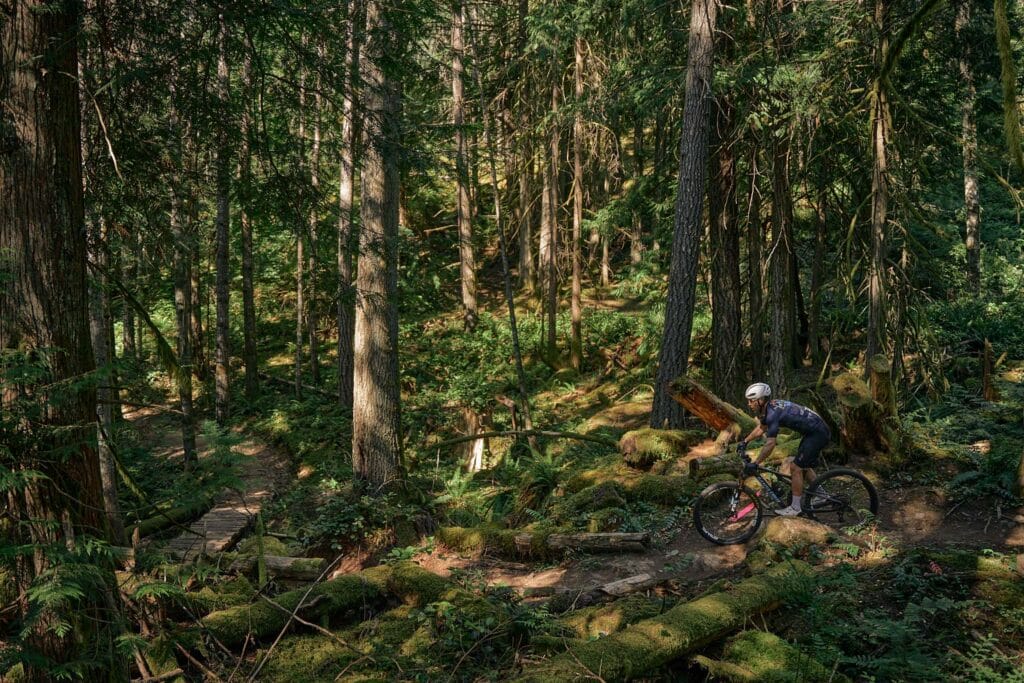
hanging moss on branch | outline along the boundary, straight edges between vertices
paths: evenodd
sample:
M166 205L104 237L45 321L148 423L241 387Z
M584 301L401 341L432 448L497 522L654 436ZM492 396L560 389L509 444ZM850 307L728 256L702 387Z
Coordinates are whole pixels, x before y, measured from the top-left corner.
M643 620L607 637L573 646L564 654L552 658L525 672L517 683L559 683L596 676L607 682L627 680L649 674L664 665L714 641L746 624L753 616L776 608L788 597L796 594L804 588L803 577L810 576L812 570L804 563L795 561L773 568L764 574L745 580L727 591L712 594L676 607L655 618Z

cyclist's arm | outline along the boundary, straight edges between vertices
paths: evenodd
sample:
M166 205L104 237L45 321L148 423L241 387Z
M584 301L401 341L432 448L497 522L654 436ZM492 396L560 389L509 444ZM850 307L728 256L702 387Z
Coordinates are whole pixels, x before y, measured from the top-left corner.
M767 458L774 449L777 441L776 437L768 437L754 462L759 464Z
M763 434L765 427L759 420L758 424L750 433L746 438L742 440L743 444L746 445L758 438Z

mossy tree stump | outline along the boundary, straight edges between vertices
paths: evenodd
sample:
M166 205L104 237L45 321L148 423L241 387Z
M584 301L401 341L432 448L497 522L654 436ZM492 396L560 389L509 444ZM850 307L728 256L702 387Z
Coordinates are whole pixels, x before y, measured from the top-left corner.
M832 380L838 398L842 419L840 431L840 439L844 449L853 454L872 457L889 454L891 447L885 436L887 428L884 422L885 416L874 399L868 385L853 373L845 373Z

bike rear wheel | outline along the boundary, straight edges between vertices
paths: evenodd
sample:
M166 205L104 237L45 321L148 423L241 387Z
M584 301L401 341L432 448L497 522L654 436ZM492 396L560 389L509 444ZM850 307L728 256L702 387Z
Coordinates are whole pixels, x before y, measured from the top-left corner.
M749 539L756 533L763 519L763 511L755 494L749 489L735 482L719 482L708 487L699 496L694 506L694 520L697 530L705 539L720 545L739 544Z
M804 496L803 509L808 517L829 525L855 526L878 514L878 494L872 483L862 474L855 470L839 468L828 471L817 478L808 488Z

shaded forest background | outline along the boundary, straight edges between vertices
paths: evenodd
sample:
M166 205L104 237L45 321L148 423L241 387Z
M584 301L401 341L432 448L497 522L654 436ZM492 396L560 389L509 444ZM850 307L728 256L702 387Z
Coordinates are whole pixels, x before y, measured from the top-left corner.
M669 394L668 382L687 373L738 406L747 382L768 381L776 394L828 407L837 400L828 380L846 371L866 376L871 359L885 357L897 389L891 426L901 437L842 449L899 482L930 468L962 495L1013 508L1024 486L1016 386L999 388L1024 351L1024 265L1021 65L1024 8L1016 2L874 0L656 3L646 0L582 3L477 2L225 3L106 1L40 3L17 0L2 9L3 70L0 82L2 428L0 490L4 491L0 672L19 662L30 679L153 668L135 661L159 619L144 604L170 597L156 588L123 600L111 586L120 551L157 510L201 510L234 476L232 429L255 433L286 448L304 479L269 509L267 527L292 536L308 555L368 545L367 557L412 544L397 531L431 517L465 528L500 517L509 528L540 520L573 459L538 431L583 432L589 410L636 398L652 403L643 420L654 429L698 428ZM154 406L170 412L181 460L154 460L125 417ZM486 507L473 472L520 468ZM495 431L489 444L449 440Z

